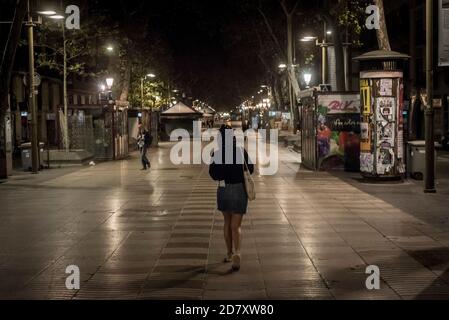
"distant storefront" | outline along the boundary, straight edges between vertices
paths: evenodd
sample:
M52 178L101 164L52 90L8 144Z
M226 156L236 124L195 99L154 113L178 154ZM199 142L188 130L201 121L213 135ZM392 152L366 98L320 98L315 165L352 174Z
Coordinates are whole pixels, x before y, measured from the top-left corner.
M85 150L94 154L95 158L99 160L114 160L126 158L129 152L128 145L128 114L126 105L116 102L116 105L88 105L78 106L70 105L68 115L70 149L75 150Z

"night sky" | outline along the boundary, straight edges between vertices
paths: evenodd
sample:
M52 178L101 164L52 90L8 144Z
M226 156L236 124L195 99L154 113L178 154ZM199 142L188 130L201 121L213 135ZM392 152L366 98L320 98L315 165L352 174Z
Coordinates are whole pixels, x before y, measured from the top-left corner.
M251 52L252 40L239 33L239 28L245 25L247 18L241 13L238 1L229 0L223 1L201 1L170 0L160 4L152 3L152 27L165 37L172 51L176 78L183 82L185 87L179 89L188 91L190 88L193 97L201 99L222 110L231 108L239 104L243 99L257 90L262 82L263 68L255 55Z

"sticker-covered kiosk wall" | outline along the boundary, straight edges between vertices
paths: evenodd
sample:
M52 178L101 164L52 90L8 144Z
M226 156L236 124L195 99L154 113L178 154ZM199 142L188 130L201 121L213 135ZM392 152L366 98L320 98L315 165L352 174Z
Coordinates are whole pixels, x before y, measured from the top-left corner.
M377 178L382 179L401 178L406 174L404 143L404 123L403 116L404 104L403 66L409 56L396 52L379 50L364 54L354 59L360 62L360 91L361 113L360 162L360 172L366 178Z

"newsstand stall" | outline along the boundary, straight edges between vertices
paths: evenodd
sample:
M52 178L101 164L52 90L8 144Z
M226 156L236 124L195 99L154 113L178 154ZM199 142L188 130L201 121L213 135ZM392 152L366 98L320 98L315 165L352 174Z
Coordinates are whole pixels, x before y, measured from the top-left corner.
M300 103L302 150L302 163L306 168L317 171L324 170L332 170L359 171L360 163L360 95L356 93L325 92L314 89L302 91L300 98Z

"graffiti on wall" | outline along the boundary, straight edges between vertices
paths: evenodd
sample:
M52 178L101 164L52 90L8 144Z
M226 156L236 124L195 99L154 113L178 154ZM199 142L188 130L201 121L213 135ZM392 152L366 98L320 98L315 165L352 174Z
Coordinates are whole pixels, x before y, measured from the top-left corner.
M358 95L323 95L318 97L317 140L318 154L319 162L322 163L328 159L333 158L338 158L340 163L343 163L346 170L359 170L360 140L360 99Z

